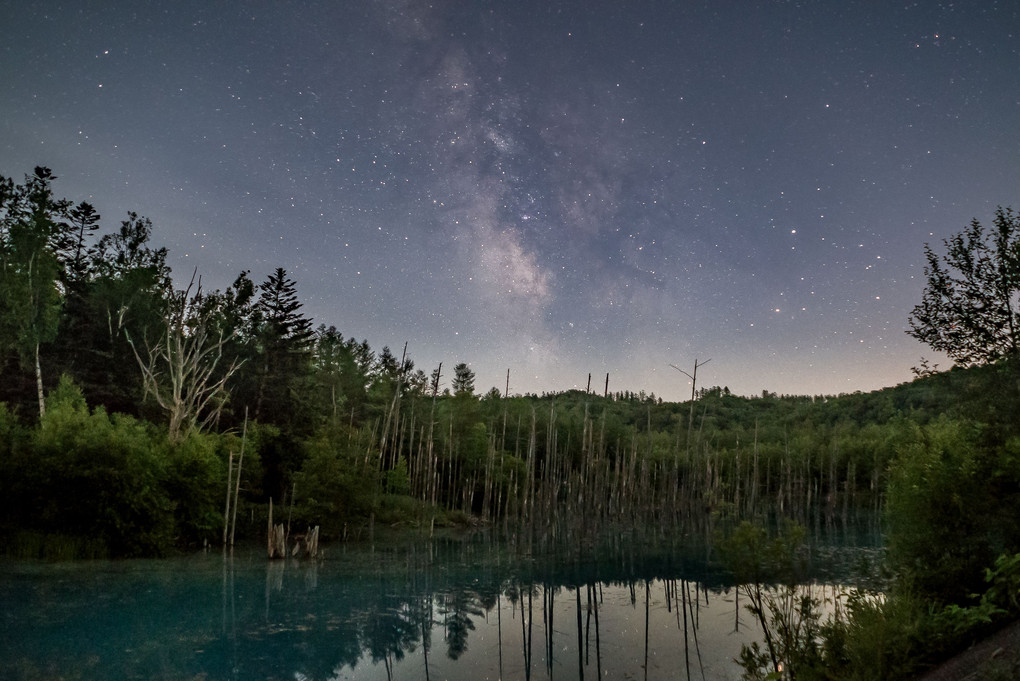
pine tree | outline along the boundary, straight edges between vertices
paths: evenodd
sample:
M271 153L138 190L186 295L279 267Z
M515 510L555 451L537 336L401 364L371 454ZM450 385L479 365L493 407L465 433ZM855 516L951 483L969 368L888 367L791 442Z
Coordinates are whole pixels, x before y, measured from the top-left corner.
M459 363L454 368L454 377L452 383L452 387L454 395L472 395L474 391L475 372L465 363Z
M260 325L258 335L259 385L255 410L256 420L265 417L274 422L283 421L295 412L294 408L297 398L294 388L308 373L311 356L312 341L314 334L311 320L300 313L302 305L297 296L295 282L288 278L283 268L278 268L260 286L261 293L257 306Z
M57 252L64 265L65 280L69 283L80 285L88 276L90 248L87 243L92 234L99 228L99 221L101 217L90 203L82 202L69 211L69 217L68 228L61 233L57 246Z

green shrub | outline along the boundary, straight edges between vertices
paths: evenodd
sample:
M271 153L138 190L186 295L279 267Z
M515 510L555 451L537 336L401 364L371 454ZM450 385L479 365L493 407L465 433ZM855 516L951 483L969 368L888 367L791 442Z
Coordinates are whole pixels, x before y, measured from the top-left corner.
M886 513L888 560L890 568L922 595L946 602L962 602L979 587L982 567L990 564L995 554L988 540L987 505L987 479L980 475L987 453L979 447L980 430L976 425L943 418L923 427L914 426L914 435L909 442L901 445L891 466Z
M222 535L223 514L226 492L226 465L218 453L222 438L214 435L191 433L187 438L169 449L166 470L165 488L172 501L178 544L199 545L205 542L216 543Z
M860 681L879 679L891 681L915 677L922 660L931 655L936 644L937 630L926 601L913 593L899 593L888 597L854 590L847 598L845 617L830 621L822 630L825 664L833 678Z
M385 476L386 484L386 491L391 494L398 495L407 495L410 491L410 482L407 461L405 457L401 455L393 469L387 471Z
M323 532L332 536L340 536L345 525L352 526L359 524L371 514L378 489L378 473L373 466L370 470L364 463L365 457L350 449L337 439L323 436L307 443L305 459L301 469L294 477L296 485L296 517L313 525L321 525Z
M84 538L91 547L101 543L111 556L162 554L171 546L174 534L172 506L163 484L166 469L161 436L139 421L117 414L110 416L101 407L90 413L79 389L65 378L50 396L47 412L27 442L12 453L10 464L18 473L12 500L17 530L33 530L49 535Z

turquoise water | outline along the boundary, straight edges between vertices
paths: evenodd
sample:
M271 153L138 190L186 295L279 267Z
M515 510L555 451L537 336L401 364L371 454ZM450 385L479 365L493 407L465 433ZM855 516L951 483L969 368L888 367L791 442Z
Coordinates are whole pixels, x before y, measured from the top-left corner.
M579 557L576 551L523 558L480 536L422 544L330 547L323 561L267 561L260 546L225 554L217 550L175 559L51 564L0 562L0 601L4 605L0 679L330 680L335 679L687 679L737 679L740 671L732 661L743 644L760 636L726 574L705 562L706 548L651 545L638 551L622 540ZM851 582L876 549L839 543L814 547L817 595L832 596L833 585Z

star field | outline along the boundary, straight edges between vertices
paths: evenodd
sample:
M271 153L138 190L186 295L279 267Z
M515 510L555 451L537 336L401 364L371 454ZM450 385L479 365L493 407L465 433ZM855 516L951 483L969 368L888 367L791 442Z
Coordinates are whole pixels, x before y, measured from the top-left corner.
M921 355L941 360L903 332L923 287L923 243L937 244L975 218L989 222L996 205L1018 205L1020 143L1020 12L1013 3L713 2L430 2L383 0L365 3L6 3L0 86L0 173L18 180L38 164L54 169L58 195L95 202L108 232L132 209L151 218L179 279L197 267L209 286L224 287L244 268L259 282L278 265L295 278L307 315L380 348L404 346L421 369L469 361L479 390L502 385L509 367L511 392L559 391L610 378L610 390L644 390L672 400L689 395L687 380L668 366L713 358L698 381L744 393L829 394L878 388L908 380Z

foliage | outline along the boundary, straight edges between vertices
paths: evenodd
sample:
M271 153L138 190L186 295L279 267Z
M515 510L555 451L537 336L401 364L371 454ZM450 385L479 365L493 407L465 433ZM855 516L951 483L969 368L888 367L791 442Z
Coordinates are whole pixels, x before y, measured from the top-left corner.
M1020 218L1011 209L998 207L993 222L994 228L989 234L976 219L962 232L944 241L947 253L940 258L929 246L925 246L927 283L921 303L911 313L909 334L938 351L945 352L956 361L967 365L991 362L1006 356L1016 357L1020 348L1020 310L1017 305L1020 294Z
M142 397L143 380L128 339L132 338L141 343L155 343L165 328L165 316L170 290L170 270L166 264L167 250L151 246L154 227L148 219L129 213L116 232L104 235L93 249L89 249L85 278L77 280L73 289L76 293L65 306L60 335L55 344L61 370L74 378L91 404L105 406L110 413L115 411L143 417L147 415Z
M1020 614L1020 554L1001 554L995 561L994 566L985 569L984 574L987 587L983 594L971 596L979 600L976 604L962 607L955 604L950 605L937 614L937 619L943 628L956 634L965 636L975 632L984 632L992 625L1007 619L1016 619Z
M64 378L59 387L51 394L50 407L28 445L13 452L11 466L23 474L11 484L16 528L33 528L44 532L88 537L103 544L111 555L146 555L164 552L171 546L174 532L171 501L162 484L165 473L164 451L154 433L146 424L122 415L108 415L102 407L90 412L80 391Z
M407 461L405 457L400 456L393 468L386 473L385 480L385 487L388 493L396 495L407 495L410 489Z
M988 442L987 432L973 423L941 417L923 426L907 424L908 432L900 439L890 473L889 494L886 507L887 567L894 575L885 597L857 592L848 599L846 617L824 628L825 666L836 679L906 679L968 645L1005 619L1020 617L1020 541L1016 528L1016 439L1002 443Z
M12 182L4 182L0 197L0 350L14 348L25 366L34 363L40 417L45 411L45 404L40 359L40 345L52 341L56 336L62 302L58 284L62 272L56 249L67 226L65 221L71 203L53 198L51 184L55 178L49 168L36 167L33 174L26 177L24 185L14 186Z
M1016 492L1019 473L1016 468L1016 442L994 446L983 445L981 429L975 424L942 418L925 426L914 426L912 436L902 443L890 468L889 495L886 508L888 558L891 568L923 594L942 602L960 603L980 587L979 576L1000 552L1020 548L1020 536L1013 520L1020 509Z
M324 534L335 537L342 536L346 527L362 522L371 512L373 504L373 471L365 470L364 459L354 448L346 445L347 439L325 432L320 436L309 441L305 444L306 456L299 472L295 473L294 480L300 499L299 516L321 525Z
M744 670L743 678L758 681L783 678L800 679L843 679L854 681L873 679L909 679L987 633L1000 621L1020 615L1020 554L1004 554L995 561L995 566L984 571L987 587L975 604L964 607L956 605L940 606L929 594L916 590L917 580L900 579L890 584L887 595L854 589L825 603L797 575L797 546L803 529L789 528L772 537L762 526L743 522L719 545L720 553L737 578L741 592L749 599L746 607L763 631L763 641L744 645L737 660ZM822 606L828 604L834 613L823 620Z
M993 567L985 569L985 581L990 585L981 598L982 603L995 610L995 614L1000 614L1012 617L1020 616L1020 553L999 555Z
M846 602L846 617L835 619L823 628L825 667L831 677L853 681L865 681L878 678L891 680L916 678L920 671L937 663L989 633L1002 622L1020 616L1020 554L1004 554L996 559L994 567L985 570L986 590L979 596L971 596L978 602L967 606L952 605L940 607L929 598L902 581L892 585L888 595L852 591Z
M4 534L14 541L13 551L51 557L127 556L163 554L177 546L201 542L222 525L221 507L225 473L217 451L219 436L193 435L172 448L154 427L128 416L107 413L101 406L90 411L79 388L65 376L49 397L49 407L37 429L22 429L0 408L0 441L9 448L0 468L0 489L4 489Z
M845 617L832 620L823 629L825 665L831 677L849 681L890 680L914 678L923 660L934 651L937 643L937 632L928 603L914 592L900 590L886 597L862 591L852 591L847 598Z
M214 542L223 525L223 492L226 482L226 465L220 453L224 438L212 435L192 432L188 437L168 447L164 486L166 492L172 503L177 545L201 545ZM247 465L251 465L252 461L248 460Z

